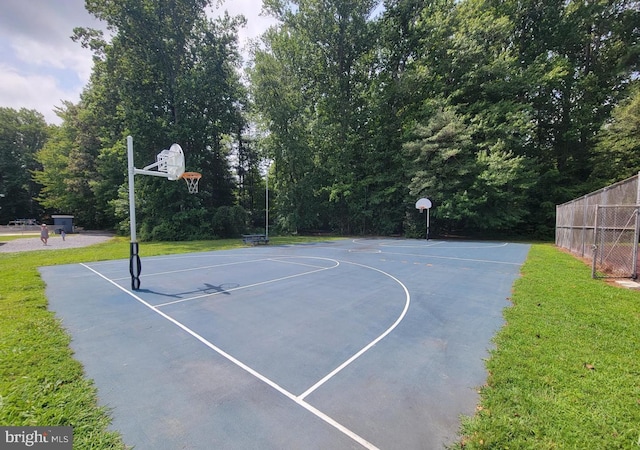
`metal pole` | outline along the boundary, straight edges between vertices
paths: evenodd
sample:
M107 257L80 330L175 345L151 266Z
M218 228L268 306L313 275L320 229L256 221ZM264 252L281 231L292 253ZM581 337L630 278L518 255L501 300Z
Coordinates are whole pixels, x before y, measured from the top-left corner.
M637 191L636 196L636 219L635 223L634 244L632 255L633 261L633 270L632 279L637 280L638 278L638 247L640 244L640 203L640 172L638 172L636 184Z
M596 206L594 221L594 237L592 249L592 278L596 278L597 258L599 257L598 234L597 229L598 231L598 217L599 209L597 205Z
M132 290L138 290L140 286L140 281L139 277L141 270L141 262L139 256L139 248L137 240L136 231L135 202L134 182L135 170L133 158L133 140L132 136L128 136L127 139L128 161L128 175L129 195L130 217L130 233L131 237L130 244L130 266L131 284Z
M427 225L426 226L426 240L430 239L429 238L429 230L430 212L430 208L427 208L427 212L426 221Z
M267 169L266 178L266 194L265 205L266 203L265 210L265 236L267 241L268 241L269 231L269 190L268 185L269 169Z
M134 188L134 178L135 174L134 170L133 153L133 140L132 136L128 136L127 139L128 161L128 182L129 192L130 226L130 230L131 242L136 242L137 239L136 234L135 201Z

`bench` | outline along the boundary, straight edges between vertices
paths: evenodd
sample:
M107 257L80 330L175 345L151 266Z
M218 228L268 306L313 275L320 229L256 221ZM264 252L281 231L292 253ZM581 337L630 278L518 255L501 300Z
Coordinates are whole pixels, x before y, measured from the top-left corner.
M268 244L269 240L265 234L250 234L248 235L242 235L243 243L248 244L254 245L261 244Z

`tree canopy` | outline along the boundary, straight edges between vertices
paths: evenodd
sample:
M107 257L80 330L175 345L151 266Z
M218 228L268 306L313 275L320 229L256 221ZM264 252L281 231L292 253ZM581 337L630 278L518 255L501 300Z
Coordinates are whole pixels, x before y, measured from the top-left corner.
M39 219L44 212L41 205L34 200L39 190L37 185L32 179L32 171L37 170L39 165L36 159L36 154L43 146L49 137L49 129L42 114L32 110L23 109L17 110L10 108L0 107L0 223L6 223L15 219Z
M519 233L549 237L554 225L555 205L638 172L638 79L640 55L640 5L634 0L566 1L562 2L474 0L425 2L414 0L263 0L264 13L278 20L252 47L245 79L241 73L238 32L245 18L225 15L213 21L207 14L211 0L86 0L87 11L106 22L112 36L107 40L96 30L76 29L74 40L94 51L95 67L78 105L64 104L59 110L63 125L43 129L41 140L8 159L27 159L35 178L10 186L22 186L15 203L25 206L29 198L37 208L74 214L85 226L127 228L125 136L134 135L135 159L141 166L153 162L156 153L177 141L185 149L188 170L203 173L199 195L189 196L184 186L151 177L136 178L142 239L182 239L230 235L264 226L264 188L266 163L273 162L269 172L273 225L282 232L329 231L344 233L420 236L422 219L413 206L419 197L431 198L436 233ZM6 111L12 124L23 112ZM0 177L0 188L7 189L7 181Z

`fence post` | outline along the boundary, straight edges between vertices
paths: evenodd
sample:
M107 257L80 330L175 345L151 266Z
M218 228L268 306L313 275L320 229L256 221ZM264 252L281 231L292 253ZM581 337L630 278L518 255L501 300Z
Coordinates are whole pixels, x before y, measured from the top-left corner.
M635 212L636 216L635 227L635 234L633 252L633 271L632 278L637 281L638 275L638 248L640 244L640 184L640 172L639 170L637 177L636 209Z
M592 278L596 279L596 266L597 268L596 258L598 257L599 249L597 241L598 237L598 217L599 209L597 205L596 207L594 222L594 233L592 249Z

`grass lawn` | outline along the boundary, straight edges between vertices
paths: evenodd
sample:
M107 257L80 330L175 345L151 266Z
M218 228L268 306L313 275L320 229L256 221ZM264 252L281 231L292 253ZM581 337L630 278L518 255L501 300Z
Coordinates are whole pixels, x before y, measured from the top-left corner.
M505 310L506 325L494 339L496 346L487 365L489 372L488 384L481 389L481 402L475 417L463 421L463 438L457 447L467 449L640 449L640 292L623 289L590 278L590 267L550 245L534 245L522 270L522 277L516 281L512 298L513 306Z
M600 280L591 280L588 266L548 244L535 244L514 288L513 306L504 311L507 324L495 338L496 348L487 364L490 374L488 383L481 391L481 402L476 416L464 420L458 448L502 448L536 449L569 448L627 449L640 447L640 292L613 287ZM108 431L109 411L97 406L96 393L90 380L85 379L81 365L73 359L68 336L47 307L43 283L37 271L38 266L128 258L129 244L127 239L117 238L109 242L85 248L17 253L0 253L0 425L62 425L74 427L74 449L110 449L125 448L118 434ZM165 243L144 243L141 247L142 256L213 250L243 246L238 240ZM275 244L302 242L309 238L276 238L270 240Z

